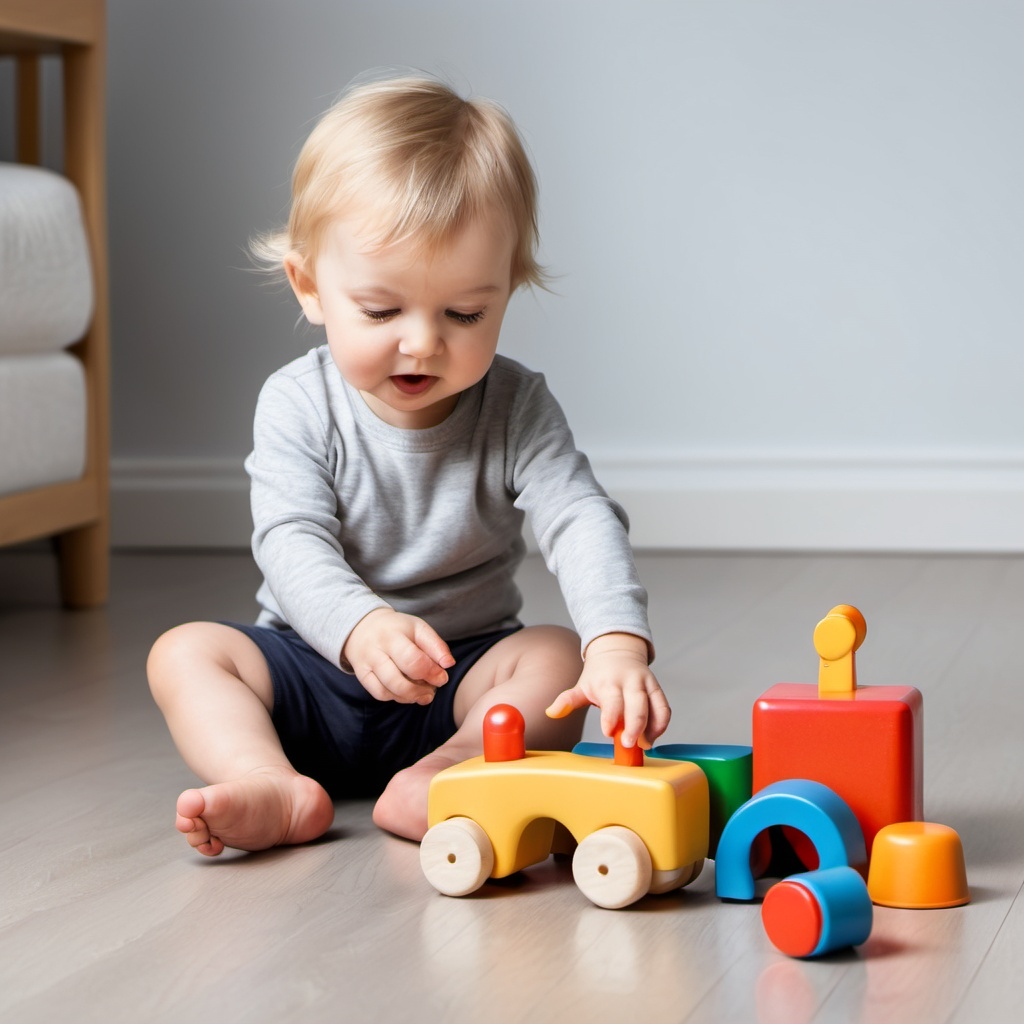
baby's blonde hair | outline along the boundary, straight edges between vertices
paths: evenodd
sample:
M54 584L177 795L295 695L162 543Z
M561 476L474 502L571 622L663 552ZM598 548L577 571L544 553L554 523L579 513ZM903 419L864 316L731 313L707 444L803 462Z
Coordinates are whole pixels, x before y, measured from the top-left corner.
M355 211L366 214L380 246L406 242L430 251L443 247L475 216L495 211L507 219L515 239L511 268L512 290L523 284L543 285L546 277L535 256L538 242L536 180L522 141L509 115L494 103L481 99L464 100L444 83L425 77L402 77L360 85L348 92L323 115L301 149L292 178L292 200L287 228L255 238L251 246L258 262L269 269L281 269L286 255L296 253L307 266L315 262L325 230L333 218Z

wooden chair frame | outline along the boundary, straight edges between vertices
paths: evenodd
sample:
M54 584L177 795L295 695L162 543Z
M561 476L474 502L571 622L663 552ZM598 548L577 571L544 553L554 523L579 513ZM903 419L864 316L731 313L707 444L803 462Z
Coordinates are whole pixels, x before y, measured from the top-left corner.
M63 63L65 175L79 190L91 251L96 295L94 316L87 334L69 350L84 363L87 392L87 448L85 473L81 479L0 497L0 546L45 537L56 538L62 599L70 607L92 607L106 602L109 584L109 327L105 160L105 71L106 25L105 0L0 0L0 57L13 57L16 63L17 161L38 165L41 151L40 56L56 53Z

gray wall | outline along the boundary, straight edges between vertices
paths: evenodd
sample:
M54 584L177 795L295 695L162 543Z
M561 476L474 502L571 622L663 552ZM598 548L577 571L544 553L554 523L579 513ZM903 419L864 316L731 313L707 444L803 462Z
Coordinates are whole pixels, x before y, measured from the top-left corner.
M633 0L462 0L343 2L308 0L110 0L109 153L114 359L115 536L123 543L246 543L244 458L257 388L272 370L317 342L316 333L294 329L298 307L246 269L246 238L285 216L291 165L309 125L353 75L380 64L423 68L507 106L529 142L541 183L543 258L558 277L555 295L520 295L508 317L503 350L546 372L586 451L633 514L637 543L713 547L1024 548L1024 415L1021 411L1024 134L1022 127L1024 4L986 0Z

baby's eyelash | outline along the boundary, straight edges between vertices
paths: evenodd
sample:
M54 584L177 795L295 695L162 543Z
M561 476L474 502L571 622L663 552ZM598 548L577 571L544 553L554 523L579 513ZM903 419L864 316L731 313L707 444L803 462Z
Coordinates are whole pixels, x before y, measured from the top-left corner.
M485 310L481 310L471 313L463 313L453 310L447 310L446 315L450 318L464 324L473 324L478 322L485 316Z
M360 313L370 320L377 322L385 321L390 319L397 315L400 311L399 309L376 310L361 308Z
M486 310L481 310L470 313L464 313L450 309L445 311L445 315L450 319L462 324L475 324L484 317ZM360 308L361 315L374 322L383 322L391 319L400 314L401 310L397 308L382 310Z

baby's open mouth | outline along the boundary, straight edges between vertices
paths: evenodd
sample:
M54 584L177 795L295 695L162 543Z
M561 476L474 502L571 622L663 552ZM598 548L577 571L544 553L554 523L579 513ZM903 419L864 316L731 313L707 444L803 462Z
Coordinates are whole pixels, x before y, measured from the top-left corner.
M406 394L417 394L427 390L436 378L429 375L421 374L405 374L401 375L396 375L391 378L397 389Z

